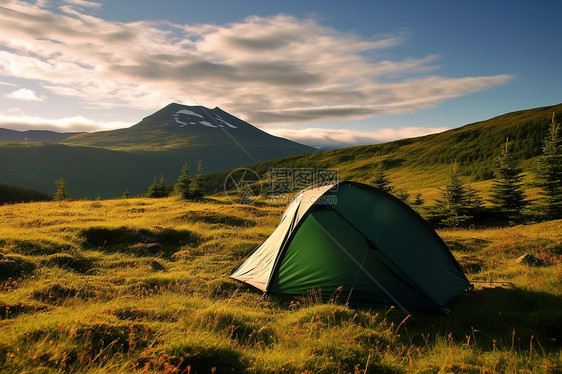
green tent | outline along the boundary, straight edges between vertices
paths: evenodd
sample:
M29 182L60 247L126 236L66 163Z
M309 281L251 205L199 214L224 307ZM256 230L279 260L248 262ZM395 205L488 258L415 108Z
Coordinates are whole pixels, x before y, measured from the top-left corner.
M343 181L327 185L311 187L300 192L288 206L277 228L265 242L232 274L233 278L251 285L267 293L302 295L314 290L320 291L324 297L330 297L336 292L351 304L391 303L400 307L408 306L426 308L442 307L470 285L459 265L445 244L435 231L429 227L421 217L405 204L391 195L373 187L355 182Z

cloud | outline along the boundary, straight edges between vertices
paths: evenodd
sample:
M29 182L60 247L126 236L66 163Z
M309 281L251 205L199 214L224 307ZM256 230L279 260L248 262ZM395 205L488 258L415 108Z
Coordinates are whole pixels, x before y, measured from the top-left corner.
M386 142L394 140L421 136L449 130L445 127L428 128L424 127L404 127L402 128L385 128L372 131L359 131L343 129L338 130L318 128L292 129L283 128L269 129L267 131L274 135L286 138L304 144L319 148L326 149L336 148L357 145L366 145Z
M83 0L64 0L65 2L70 4L72 5L76 5L81 7L94 8L100 8L102 4L91 1Z
M44 89L59 95L78 98L89 107L107 108L120 107L157 109L173 101L220 107L258 125L273 123L284 124L351 118L361 118L412 111L437 105L443 101L504 84L513 78L509 75L497 75L454 78L438 75L437 55L416 56L402 59L390 59L392 49L405 41L404 34L384 35L367 38L326 27L313 19L301 19L286 15L263 17L254 16L226 25L198 24L187 25L161 21L116 22L89 15L79 10L82 6L97 7L94 2L82 0L65 0L70 5L59 8L62 13L56 13L42 6L18 0L8 0L0 9L0 76L37 80Z
M28 101L43 101L45 97L39 96L33 91L34 90L23 88L22 88L5 95L6 98L21 100Z
M69 117L57 119L48 119L40 117L20 115L8 115L0 114L0 128L5 128L22 131L27 130L48 130L61 132L94 131L122 128L131 126L131 124L117 121L101 123L81 116Z

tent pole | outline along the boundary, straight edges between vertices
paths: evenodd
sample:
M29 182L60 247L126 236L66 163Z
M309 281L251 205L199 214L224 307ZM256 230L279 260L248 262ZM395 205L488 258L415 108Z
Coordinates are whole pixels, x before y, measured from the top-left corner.
M366 246L364 258L363 259L360 266L359 265L358 270L353 284L351 288L346 301L346 305L349 305L349 301L354 288L357 282L359 275L360 274L366 260L367 254L368 254L369 246Z

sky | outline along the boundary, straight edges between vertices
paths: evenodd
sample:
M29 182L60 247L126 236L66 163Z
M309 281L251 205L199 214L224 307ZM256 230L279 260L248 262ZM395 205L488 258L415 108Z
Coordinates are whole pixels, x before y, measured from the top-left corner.
M94 131L130 126L171 102L218 107L270 133L317 147L334 147L381 142L442 131L517 110L562 103L562 30L555 16L562 11L561 1L418 1L246 0L242 1L120 0L1 0L0 5L0 127L19 130Z

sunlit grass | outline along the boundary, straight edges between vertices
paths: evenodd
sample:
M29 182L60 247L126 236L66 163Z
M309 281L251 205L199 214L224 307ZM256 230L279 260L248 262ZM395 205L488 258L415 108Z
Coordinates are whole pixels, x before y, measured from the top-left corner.
M388 306L355 309L332 303L321 303L316 295L294 298L271 295L267 302L258 303L262 294L228 277L275 228L285 206L239 206L220 198L196 202L184 202L169 198L50 202L0 206L0 252L23 265L20 277L0 279L0 371L5 373L34 372L56 373L179 372L322 372L326 373L425 372L554 372L561 370L560 331L562 316L561 221L506 228L439 231L471 279L478 282L476 291L460 295L451 303L449 316L437 312L413 311L414 316L406 319L402 312ZM527 252L546 261L544 266L536 267L515 263L515 259ZM149 247L152 242L159 242L161 246Z

